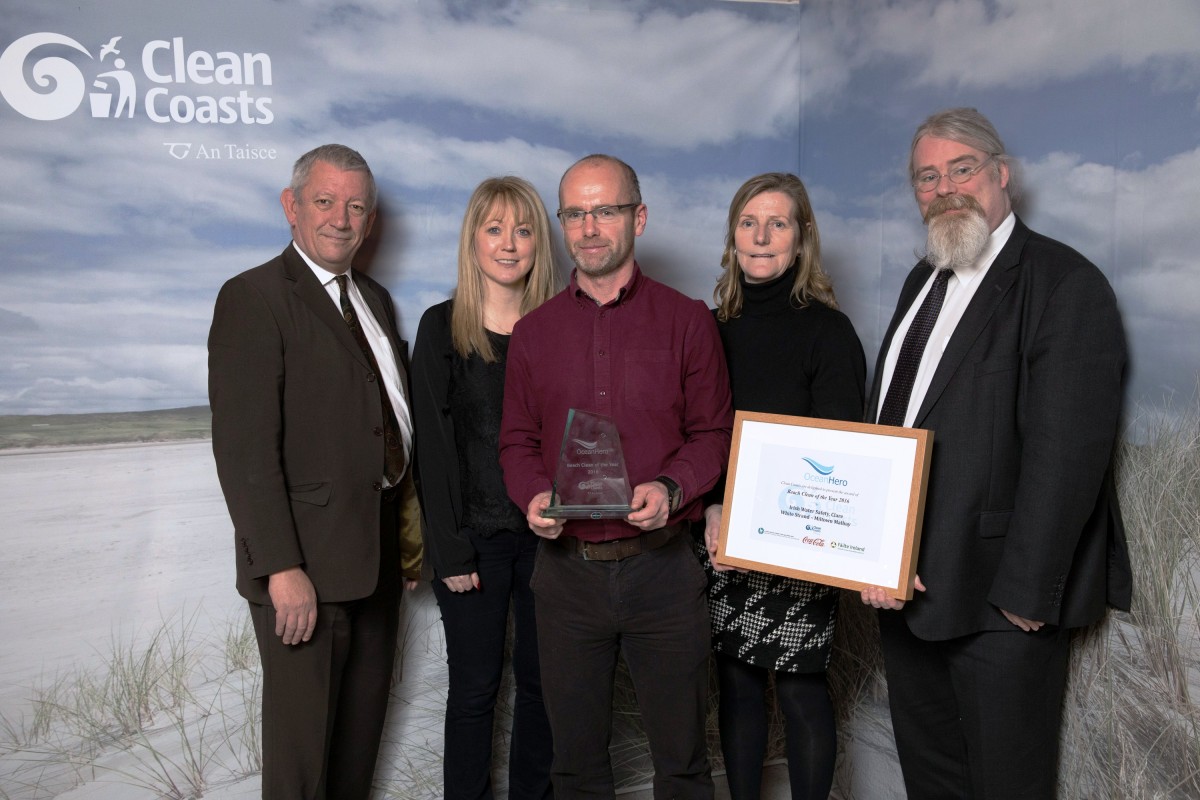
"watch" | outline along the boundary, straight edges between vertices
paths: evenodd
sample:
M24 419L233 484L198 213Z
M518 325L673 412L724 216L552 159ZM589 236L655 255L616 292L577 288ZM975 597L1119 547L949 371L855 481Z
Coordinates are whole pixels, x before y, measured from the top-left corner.
M672 514L678 510L681 500L682 491L678 483L666 476L661 475L653 479L657 482L661 483L667 488L668 494L668 505L669 513Z

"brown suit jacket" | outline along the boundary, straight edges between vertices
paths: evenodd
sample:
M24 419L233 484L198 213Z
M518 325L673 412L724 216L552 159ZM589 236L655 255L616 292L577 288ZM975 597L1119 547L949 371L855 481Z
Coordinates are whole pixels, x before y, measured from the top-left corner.
M209 340L209 389L213 420L213 446L218 475L234 526L238 592L252 602L268 605L267 576L290 566L302 565L314 585L320 602L341 602L367 597L374 591L380 566L380 498L384 445L380 432L381 406L375 375L334 303L291 244L279 257L228 280L218 295ZM399 339L391 297L382 286L359 272L351 274L402 362L407 356L406 344ZM402 527L409 542L402 545L407 577L419 577L419 521L410 477L406 476Z

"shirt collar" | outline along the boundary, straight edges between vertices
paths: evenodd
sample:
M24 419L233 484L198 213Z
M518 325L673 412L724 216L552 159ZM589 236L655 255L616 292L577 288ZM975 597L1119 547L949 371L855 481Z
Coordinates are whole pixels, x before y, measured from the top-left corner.
M620 288L615 299L604 305L611 306L617 306L629 301L637 292L638 288L642 285L644 278L639 266L635 260L633 271L630 278L626 284ZM581 288L577 280L577 268L572 270L570 278L569 289L572 297L582 304L585 300L595 306L596 301Z
M293 239L292 246L312 271L321 285L326 286L337 277L339 273L333 273L316 264L301 248ZM348 272L340 274L348 274Z
M984 249L971 265L954 270L955 276L960 284L965 285L969 284L987 271L1010 237L1015 225L1015 213L1011 211L997 228L991 233Z

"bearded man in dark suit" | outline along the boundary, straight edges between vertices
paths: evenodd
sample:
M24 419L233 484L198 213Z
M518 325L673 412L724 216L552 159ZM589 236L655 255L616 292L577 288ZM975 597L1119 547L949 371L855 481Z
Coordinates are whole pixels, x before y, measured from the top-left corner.
M878 609L895 738L909 798L1052 798L1056 793L1059 727L1068 663L1070 630L1100 620L1109 605L1129 609L1132 575L1110 467L1119 424L1126 345L1113 291L1100 271L1075 250L1029 230L1012 211L1013 165L994 126L974 109L958 108L934 114L915 132L909 172L917 202L928 229L927 254L908 276L880 351L868 406L868 421L931 429L934 440L914 598L905 604L872 587L862 597Z
M397 634L401 585L414 586L420 570L419 532L408 468L412 429L406 396L405 345L398 336L392 301L384 287L350 267L376 216L376 187L368 165L356 151L341 145L324 145L299 158L280 199L294 239L281 255L228 281L218 295L209 340L209 383L215 460L234 529L238 590L248 601L263 664L263 797L290 800L302 798L368 798L388 701Z

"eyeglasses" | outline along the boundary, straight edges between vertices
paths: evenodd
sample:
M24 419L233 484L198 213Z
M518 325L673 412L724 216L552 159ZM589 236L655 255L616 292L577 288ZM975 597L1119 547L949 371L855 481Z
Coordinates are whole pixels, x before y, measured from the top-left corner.
M938 173L932 170L920 173L910 183L917 192L926 193L934 191L940 183L942 178L946 176L953 184L963 184L972 178L989 163L993 160L994 156L990 156L978 165L961 164L952 168L945 174Z
M627 209L637 207L640 203L628 203L598 206L590 210L586 210L574 208L560 209L555 213L564 227L574 229L582 226L587 216L591 215L597 225L608 225L616 223L621 217L621 212Z

